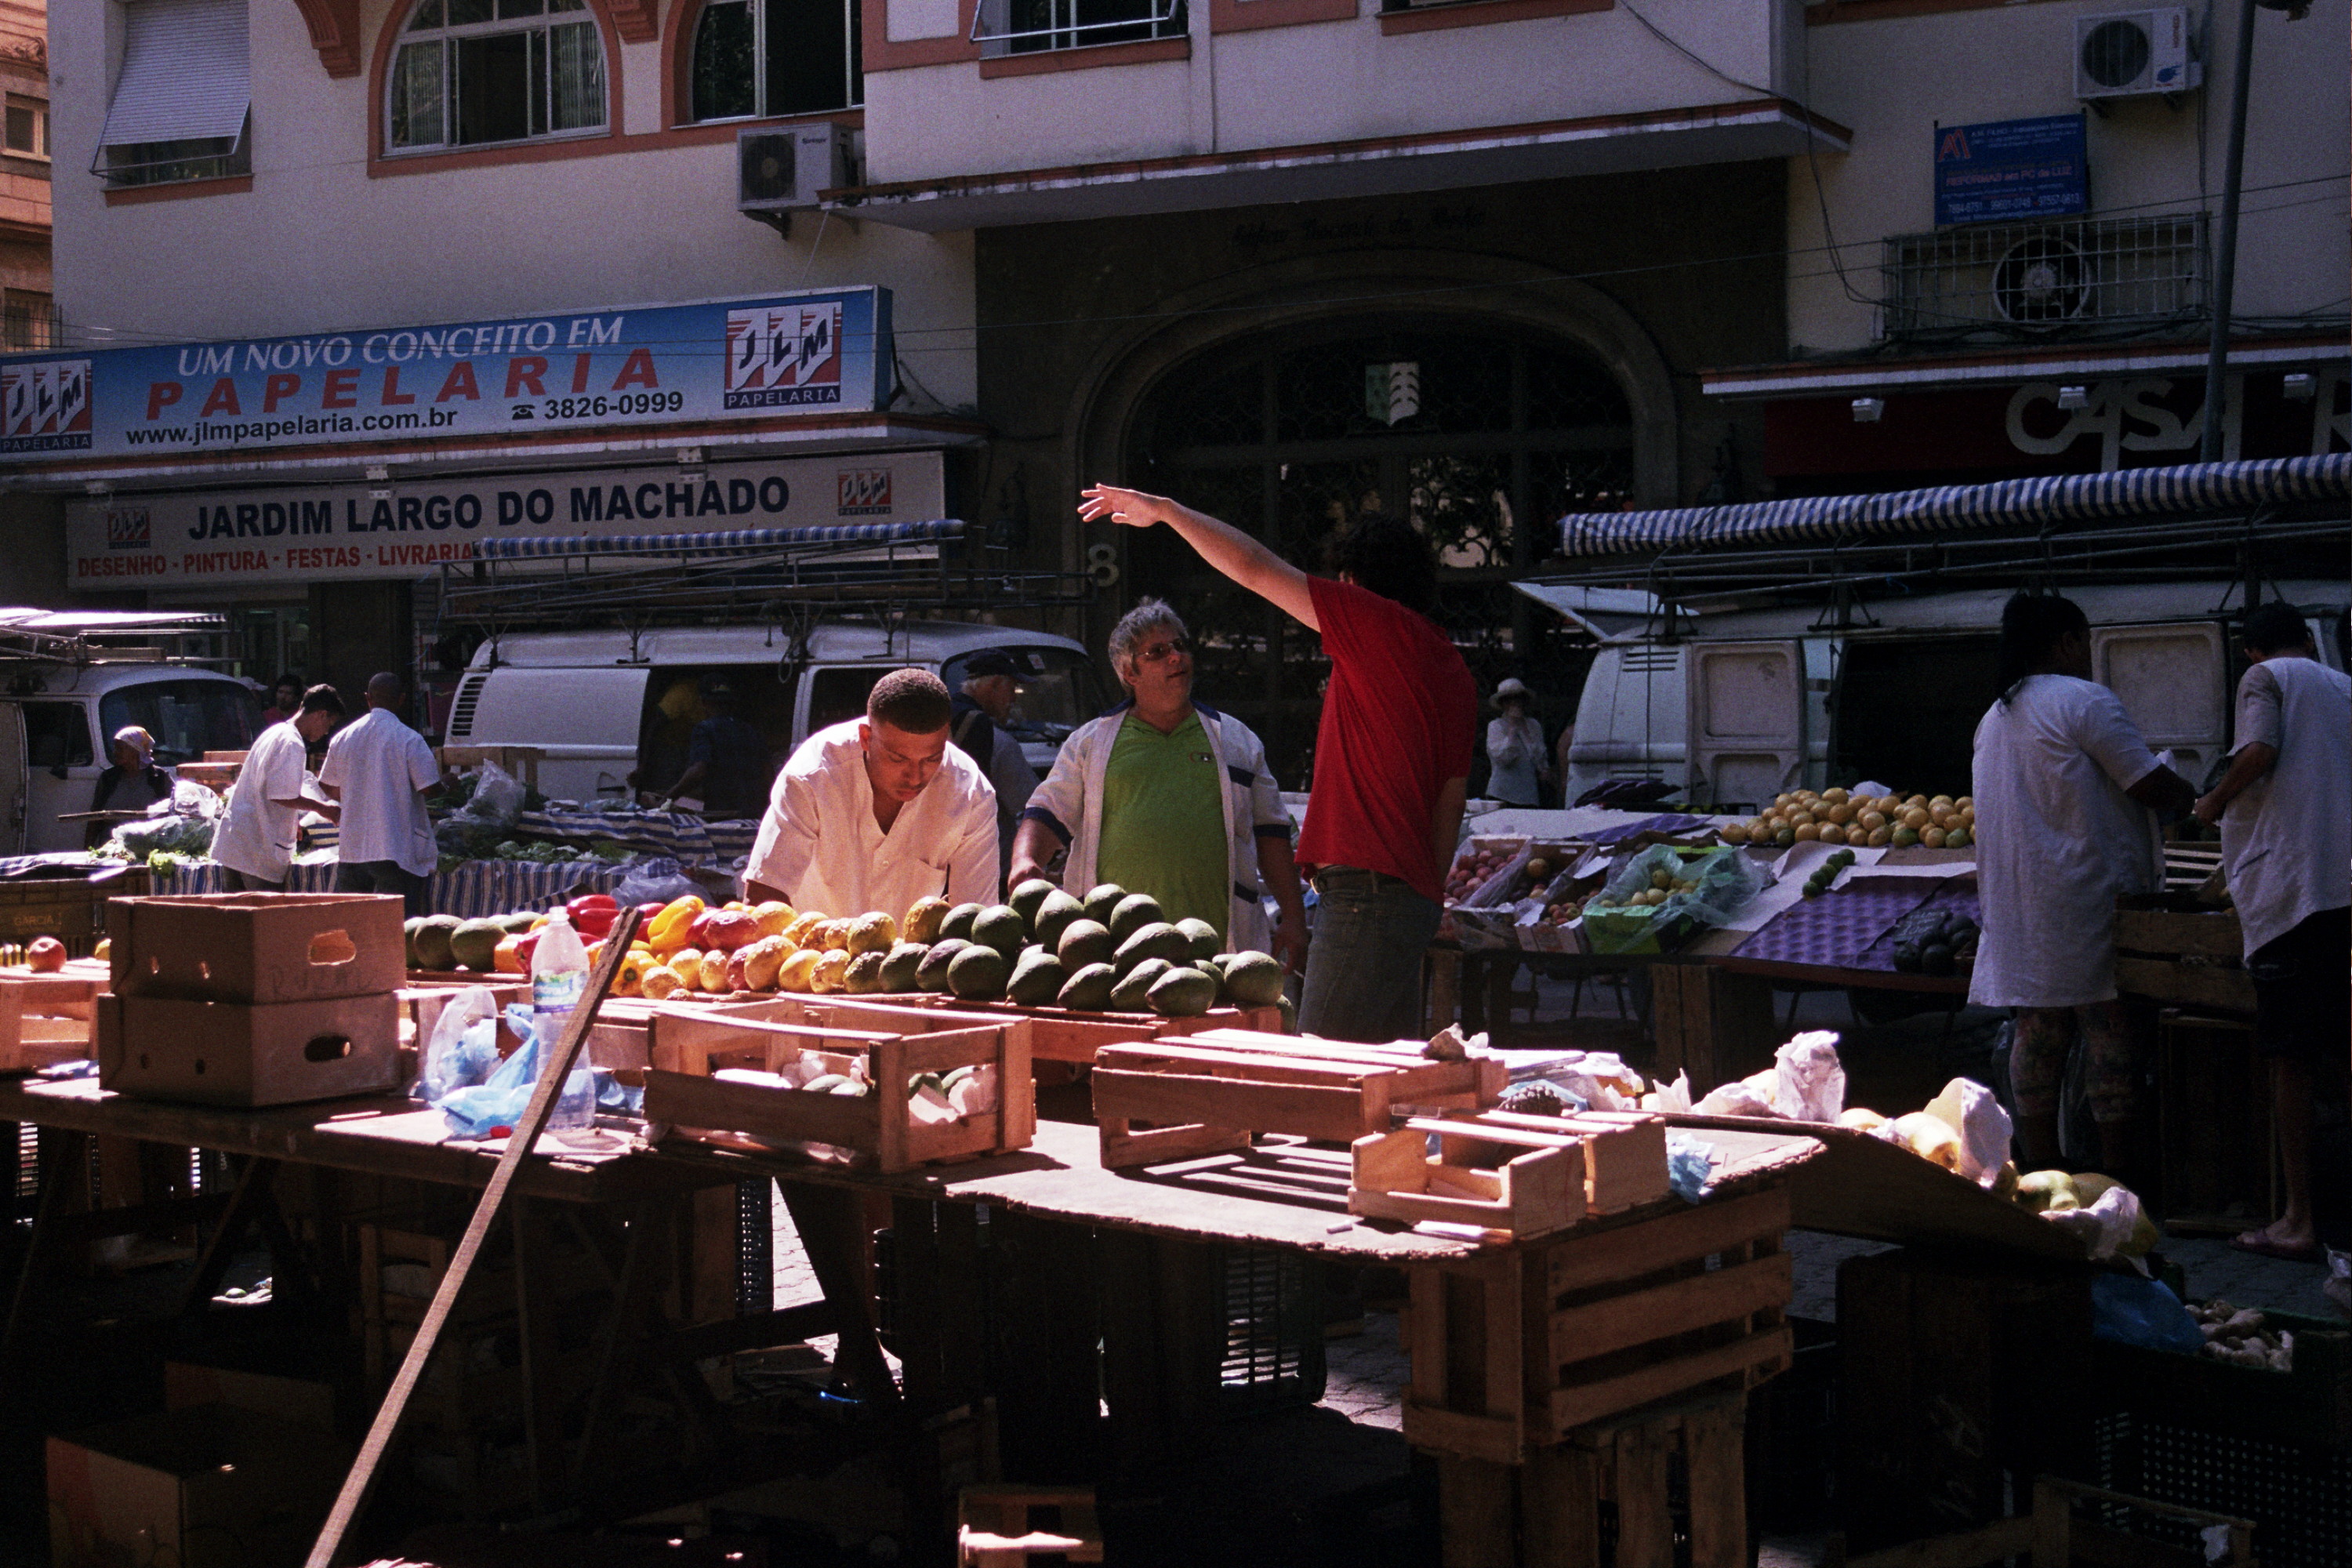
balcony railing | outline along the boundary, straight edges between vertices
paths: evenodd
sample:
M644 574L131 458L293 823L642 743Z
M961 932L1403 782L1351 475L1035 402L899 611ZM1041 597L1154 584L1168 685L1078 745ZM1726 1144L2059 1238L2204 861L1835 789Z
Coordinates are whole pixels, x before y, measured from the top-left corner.
M1186 0L983 0L975 9L971 37L991 55L1020 54L1090 46L1129 43L1184 37L1188 30Z
M2207 310L2208 251L2205 214L1979 226L1888 237L1885 243L1880 336L1892 339L1999 335L2032 336L2063 335L2104 325L2195 320Z

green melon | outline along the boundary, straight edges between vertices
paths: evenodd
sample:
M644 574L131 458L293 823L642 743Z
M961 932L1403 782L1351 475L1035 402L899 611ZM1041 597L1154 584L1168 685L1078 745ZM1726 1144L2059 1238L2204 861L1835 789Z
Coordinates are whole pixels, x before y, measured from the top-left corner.
M948 988L959 998L972 1000L990 1000L1002 997L1012 971L1011 959L992 947L975 942L957 952L948 964Z
M925 944L902 942L892 948L885 957L881 972L882 990L894 993L914 992L919 988L919 979L921 966L930 949Z
M1148 894L1134 893L1121 900L1107 923L1114 937L1123 942L1136 931L1147 926L1164 922L1164 915L1157 900Z
M1028 917L1031 933L1036 942L1049 951L1056 951L1062 935L1073 924L1083 918L1083 906L1077 899L1055 887L1050 891L1035 912Z
M1151 1010L1165 1016L1196 1016L1207 1012L1214 1003L1217 987L1213 978L1188 965L1171 968L1149 987L1146 999Z
M1154 957L1147 959L1121 977L1112 989L1109 999L1109 1009L1121 1012L1143 1012L1149 1010L1148 996L1151 986L1172 968L1167 960Z
M1274 1005L1282 995L1286 972L1279 961L1263 952L1251 952L1236 954L1225 967L1225 989L1236 1005L1250 1006Z
M1082 918L1072 921L1064 929L1057 945L1057 954L1072 971L1095 963L1108 963L1115 954L1118 945L1106 928L1093 920Z
M944 993L950 990L949 971L953 958L973 944L963 939L946 938L930 945L918 966L915 988L929 993Z
M1174 923L1189 940L1192 957L1197 960L1212 960L1223 950L1223 941L1213 926L1197 918L1187 918Z
M497 946L509 933L498 922L488 920L478 919L464 921L450 933L449 947L456 965L480 973L488 973L494 969Z
M971 928L974 921L982 911L984 906L975 903L967 903L955 906L940 921L937 936L941 940L955 939L968 941L971 939Z
M1033 878L1025 880L1013 889L1005 903L1022 918L1025 927L1034 928L1038 912L1048 895L1056 890L1055 884L1042 878Z
M422 967L417 956L415 942L417 931L423 923L423 917L406 919L404 922L404 968L415 970Z
M1096 963L1082 966L1071 973L1055 999L1058 1005L1075 1010L1101 1011L1108 1007L1118 978L1116 972L1107 963Z
M1104 883L1097 886L1084 895L1081 901L1086 917L1108 928L1111 915L1118 903L1128 896L1126 889L1117 884Z
M995 905L983 910L972 921L970 939L975 943L994 948L1010 962L1018 956L1027 939L1027 925L1018 912L1008 906Z
M1068 978L1067 972L1060 959L1042 948L1031 948L1024 952L1016 963L1005 988L1007 998L1014 1004L1028 1006L1049 1005L1055 1001Z
M463 922L454 916L436 913L419 921L414 943L419 968L430 971L446 971L457 967L452 947L453 937Z
M1192 955L1192 942L1181 931L1164 922L1155 922L1137 928L1120 942L1112 961L1116 968L1123 974L1130 972L1144 960L1151 958L1166 959L1171 964L1190 963Z
M1282 1032L1287 1034L1298 1034L1298 1013L1297 1005L1286 994L1277 999L1282 1017Z

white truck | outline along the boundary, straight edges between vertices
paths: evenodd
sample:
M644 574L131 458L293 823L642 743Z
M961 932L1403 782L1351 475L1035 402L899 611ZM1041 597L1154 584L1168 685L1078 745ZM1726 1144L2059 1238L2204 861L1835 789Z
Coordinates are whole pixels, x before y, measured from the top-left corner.
M777 764L813 731L863 713L869 689L885 672L909 665L934 670L955 691L969 657L986 649L1008 653L1021 668L1021 691L1010 727L1041 775L1069 732L1108 705L1083 644L1047 633L950 621L828 621L815 624L802 645L760 626L657 627L635 633L610 630L517 632L481 644L459 680L449 712L446 739L451 745L540 747L539 786L547 796L583 801L626 795L633 787L666 791L684 770L693 699L704 677L724 676L736 694L740 715L767 736Z

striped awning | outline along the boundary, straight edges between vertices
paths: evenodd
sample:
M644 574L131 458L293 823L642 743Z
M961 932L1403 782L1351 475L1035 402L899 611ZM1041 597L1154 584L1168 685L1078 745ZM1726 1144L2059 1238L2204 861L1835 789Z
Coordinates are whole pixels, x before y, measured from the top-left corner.
M530 558L590 554L662 553L761 548L780 549L851 544L873 545L929 543L961 538L966 526L961 520L918 521L623 536L484 539L476 542L476 555L484 558Z
M2352 453L2314 457L2198 464L1999 481L1990 484L1636 512L1570 514L1560 519L1561 552L1570 557L1771 545L1853 543L1909 536L1974 531L2059 530L2108 522L2245 511L2263 505L2352 504Z

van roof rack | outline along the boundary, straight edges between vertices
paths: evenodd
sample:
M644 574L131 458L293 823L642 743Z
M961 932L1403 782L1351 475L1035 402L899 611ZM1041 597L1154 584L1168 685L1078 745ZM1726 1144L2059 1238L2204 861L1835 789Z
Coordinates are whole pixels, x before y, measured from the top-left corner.
M137 612L72 610L58 611L28 606L0 606L0 661L83 666L132 663L204 663L219 661L171 653L152 639L190 636L216 636L227 630L226 616L202 612Z
M438 579L438 619L444 626L470 626L496 635L519 630L693 624L787 624L820 612L897 616L930 612L1085 605L1096 587L1086 573L1018 569L961 520L601 538L482 540L471 559L443 563Z

